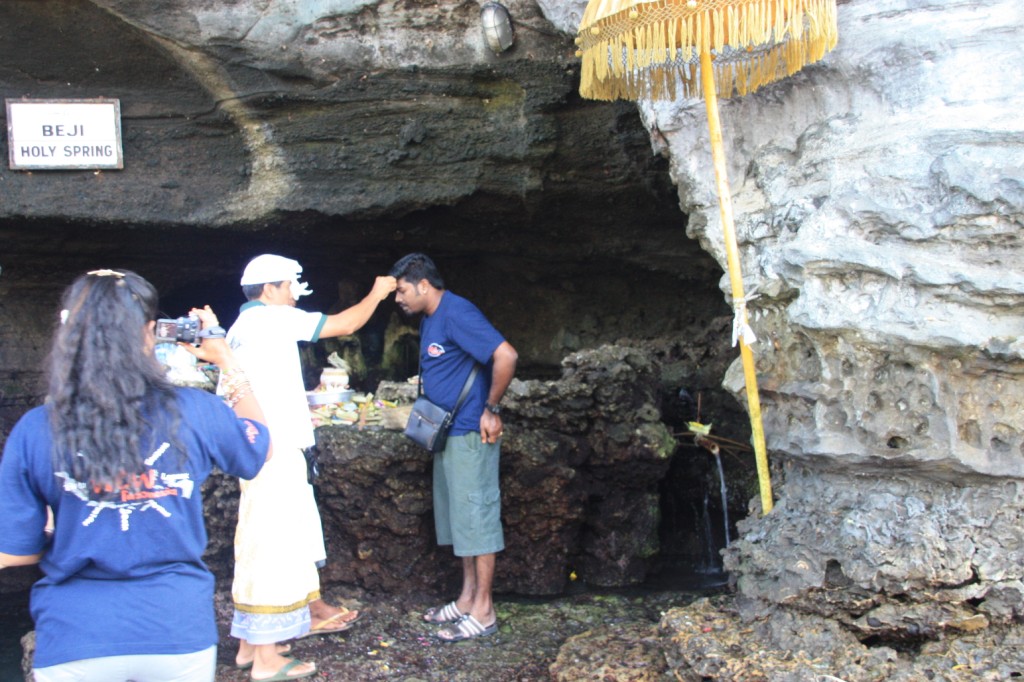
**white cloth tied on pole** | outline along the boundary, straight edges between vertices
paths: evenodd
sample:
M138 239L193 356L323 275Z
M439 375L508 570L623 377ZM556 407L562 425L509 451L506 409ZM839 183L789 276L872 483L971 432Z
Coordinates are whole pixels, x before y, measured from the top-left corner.
M732 346L736 347L738 342L741 338L748 347L757 342L757 338L747 319L747 303L759 297L755 287L743 297L739 299L734 299L733 303L734 311L734 317L732 335Z

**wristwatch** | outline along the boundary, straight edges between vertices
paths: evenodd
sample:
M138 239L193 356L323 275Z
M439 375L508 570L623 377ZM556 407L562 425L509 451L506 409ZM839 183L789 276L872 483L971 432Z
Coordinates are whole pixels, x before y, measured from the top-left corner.
M485 408L493 414L500 415L501 411L501 405L495 404L486 403Z

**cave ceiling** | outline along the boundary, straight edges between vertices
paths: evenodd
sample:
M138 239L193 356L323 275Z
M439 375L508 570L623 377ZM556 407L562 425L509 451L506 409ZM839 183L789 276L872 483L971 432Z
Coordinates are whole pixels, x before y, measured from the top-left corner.
M401 249L400 241L424 249L523 255L561 265L586 259L621 259L655 269L714 271L715 265L683 233L686 225L664 158L654 155L634 105L586 102L579 98L570 40L552 29L509 54L473 61L375 66L365 60L312 69L309 58L271 62L244 42L227 36L200 41L201 26L189 33L170 8L211 3L150 3L17 0L0 4L0 81L5 99L117 97L121 102L124 171L3 172L1 217L12 246L18 241L17 221L31 220L40 225L78 224L102 227L195 228L255 232L273 242L307 238L323 246ZM314 37L293 37L307 46ZM323 20L317 40L326 40ZM29 243L40 237L31 229Z
M1 282L33 293L39 305L50 306L58 291L81 270L99 266L131 267L151 278L172 307L183 308L198 295L218 307L236 306L238 272L256 252L278 251L300 259L316 293L310 304L326 309L338 303L335 292L343 278L362 286L406 252L425 251L441 263L450 287L468 294L508 325L529 325L537 339L524 344L540 364L556 365L562 352L625 335L650 336L677 332L723 313L719 266L686 231L687 223L665 158L655 152L634 104L582 101L572 38L550 25L533 2L509 2L516 19L516 45L499 56L487 50L480 33L478 3L314 3L76 0L14 0L0 3L0 91L6 99L116 98L120 101L124 170L22 172L0 167Z

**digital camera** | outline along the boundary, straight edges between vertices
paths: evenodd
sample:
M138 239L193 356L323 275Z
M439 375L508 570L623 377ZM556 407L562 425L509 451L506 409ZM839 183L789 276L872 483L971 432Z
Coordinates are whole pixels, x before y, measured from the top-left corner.
M184 342L199 346L201 342L200 334L201 324L199 318L188 316L172 319L157 319L155 329L155 334L157 343Z

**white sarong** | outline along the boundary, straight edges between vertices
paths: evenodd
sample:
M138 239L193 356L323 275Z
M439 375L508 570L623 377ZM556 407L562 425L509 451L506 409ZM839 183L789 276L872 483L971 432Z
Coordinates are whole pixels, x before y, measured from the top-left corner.
M241 494L235 540L235 566L232 593L236 614L231 634L256 644L260 638L257 632L242 633L246 627L253 626L277 642L302 634L309 629L308 602L319 598L319 577L316 564L326 556L320 519L312 488L307 482L305 458L299 449L274 450L272 457L253 480L240 480ZM295 612L306 611L304 618Z

